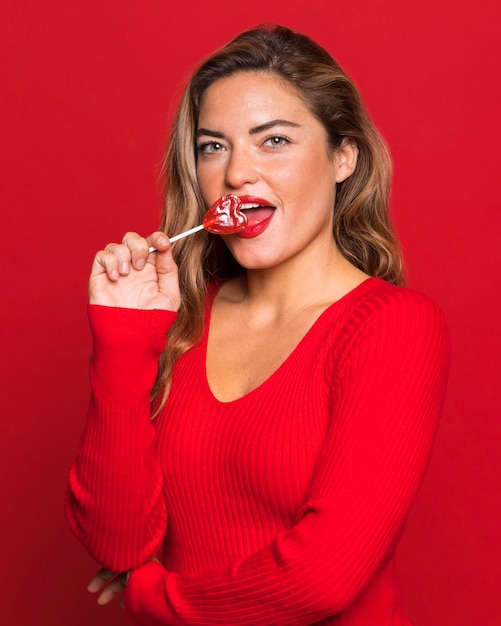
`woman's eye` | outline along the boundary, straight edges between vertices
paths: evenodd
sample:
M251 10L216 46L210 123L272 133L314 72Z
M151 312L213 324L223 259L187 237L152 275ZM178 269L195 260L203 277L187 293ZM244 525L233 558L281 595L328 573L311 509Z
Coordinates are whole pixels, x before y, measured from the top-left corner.
M218 142L210 141L211 142L206 142L199 144L196 148L197 152L202 153L208 154L220 152L224 149L223 145Z
M291 142L290 141L287 137L276 135L278 136L273 136L266 139L264 143L269 146L276 147L281 147Z

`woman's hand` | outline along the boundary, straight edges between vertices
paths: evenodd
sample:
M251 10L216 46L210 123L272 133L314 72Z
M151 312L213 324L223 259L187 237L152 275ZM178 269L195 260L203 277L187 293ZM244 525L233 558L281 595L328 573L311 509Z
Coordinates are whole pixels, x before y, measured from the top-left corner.
M95 575L87 586L87 590L92 593L100 592L96 602L100 605L104 605L108 604L118 596L121 596L126 587L128 576L128 572L117 573L105 568L101 568ZM123 608L123 597L119 600L121 605Z
M96 602L100 605L105 605L110 603L118 596L120 596L120 604L123 608L123 594L131 571L122 572L118 573L106 568L101 568L96 573L87 586L87 590L92 593L100 592ZM160 562L158 558L152 557L152 561Z
M89 284L89 303L99 305L138 309L160 309L178 311L181 302L179 288L177 267L172 256L171 245L166 235L161 232L155 232L146 239L135 233L127 233L120 244L113 243L97 253L93 263ZM149 246L154 246L158 251L149 253Z

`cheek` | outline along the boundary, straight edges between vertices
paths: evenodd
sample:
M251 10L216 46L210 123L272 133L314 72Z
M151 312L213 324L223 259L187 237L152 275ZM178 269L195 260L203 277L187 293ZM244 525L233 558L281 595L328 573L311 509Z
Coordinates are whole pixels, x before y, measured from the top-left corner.
M203 167L199 168L197 166L196 172L198 184L202 195L206 201L211 195L211 182L214 183L214 178L209 175L207 171L207 168Z
M283 166L278 168L277 175L292 185L300 189L306 187L315 187L315 181L324 176L324 172L323 163L318 160L315 154L308 153L298 158L291 159L281 165Z
M207 190L216 189L220 190L220 186L224 184L226 164L226 159L221 155L217 155L217 157L206 159L201 159L197 162L196 169L196 174L199 185L202 190L207 189Z
M304 190L304 186L311 186L314 182L310 168L309 163L295 158L290 160L285 160L275 163L271 166L268 164L262 168L264 178L267 178L271 184L279 188L284 192L290 192L295 194L300 193Z

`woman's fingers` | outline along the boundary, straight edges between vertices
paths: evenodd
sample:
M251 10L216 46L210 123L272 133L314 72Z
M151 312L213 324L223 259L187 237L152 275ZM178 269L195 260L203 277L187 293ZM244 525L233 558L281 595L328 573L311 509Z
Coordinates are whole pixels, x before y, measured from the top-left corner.
M155 232L147 240L134 232L127 232L124 237L121 244L117 243L110 243L102 250L97 253L94 261L93 274L100 274L105 272L110 280L115 281L121 276L125 276L129 274L132 266L135 270L140 270L144 268L150 254L149 251L150 246L155 247L158 251L163 251L169 248L170 244L169 240L165 234L161 232Z
M102 590L97 599L98 604L103 605L107 604L123 592L127 583L127 572L118 573L105 568L101 568L92 579L87 587L88 592L95 593Z
M166 250L170 247L170 242L168 238L164 233L160 231L156 231L149 236L146 241L147 241L148 245L154 247L158 251L162 252Z
M115 281L121 276L125 276L129 274L132 267L137 270L143 269L149 254L149 246L145 238L133 232L127 232L121 243L110 243L102 250L97 253L94 261L93 270L93 274L97 275L105 272L110 280Z
M115 577L117 573L106 568L101 568L94 576L87 586L87 590L92 593L97 592L106 582Z
M172 255L171 245L169 240L165 234L161 232L154 232L148 239L149 244L157 250L150 256L154 257L154 261L156 268L159 293L169 298L171 310L178 310L181 303L178 279L178 268Z
M100 264L104 267L108 276L112 280L117 280L120 275L125 276L129 274L131 267L131 252L126 245L113 243L112 244L108 244L104 250L98 254Z
M100 592L97 599L98 605L104 605L108 604L120 595L120 606L124 609L123 594L127 584L130 571L122 572L118 573L106 568L101 568L94 576L88 584L87 589L90 593ZM157 557L153 557L152 561L160 562Z
M120 275L119 268L119 260L117 256L107 249L98 251L94 259L91 272L91 276L98 276L105 273L110 281L117 281Z
M146 239L134 232L127 232L123 238L122 243L125 249L129 251L129 258L135 270L139 270L143 269L149 254L149 245Z
M109 603L114 600L117 596L121 595L125 589L127 582L127 575L125 571L114 578L103 590L98 597L97 602L100 605L105 605Z

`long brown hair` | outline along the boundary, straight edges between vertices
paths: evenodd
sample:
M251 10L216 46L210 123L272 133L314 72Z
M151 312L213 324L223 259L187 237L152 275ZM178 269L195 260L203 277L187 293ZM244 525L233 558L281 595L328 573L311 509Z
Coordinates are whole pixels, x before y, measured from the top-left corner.
M308 37L277 25L262 25L242 33L206 60L196 69L181 101L173 126L164 165L166 183L164 216L161 229L171 235L199 224L206 210L197 181L196 172L195 138L200 105L205 90L218 79L243 71L272 73L291 84L310 110L326 128L330 147L336 151L346 139L358 147L357 165L353 174L337 186L334 214L334 238L342 254L357 267L371 276L376 276L395 284L404 284L402 261L397 239L389 219L389 198L391 175L391 162L386 144L369 118L356 86L327 51ZM209 282L232 276L244 271L235 261L220 238L202 232L174 244L173 253L179 268L182 303L177 319L170 332L168 346L161 360L156 391L161 398L160 407L166 402L173 365L182 354L199 340L203 331L203 304Z

